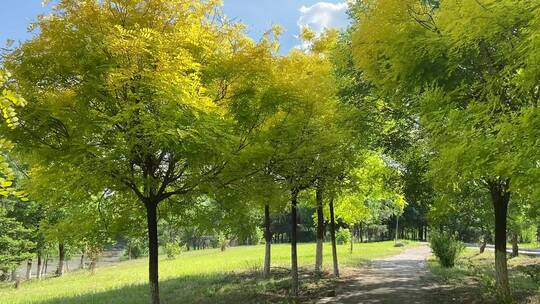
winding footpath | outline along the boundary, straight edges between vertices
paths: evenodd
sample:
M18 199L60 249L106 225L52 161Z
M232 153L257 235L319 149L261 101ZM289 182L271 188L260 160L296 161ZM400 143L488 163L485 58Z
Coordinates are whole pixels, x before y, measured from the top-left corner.
M427 245L423 245L406 249L398 255L374 261L364 268L355 270L352 274L346 276L336 290L336 296L319 299L316 304L335 304L378 303L420 304L467 303L475 303L467 292L456 287L441 284L437 282L426 267L426 261L432 252Z

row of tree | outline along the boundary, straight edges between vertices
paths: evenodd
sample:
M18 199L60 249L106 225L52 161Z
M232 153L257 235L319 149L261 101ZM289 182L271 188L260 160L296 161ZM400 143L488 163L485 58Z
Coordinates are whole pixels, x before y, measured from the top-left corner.
M51 15L39 19L34 26L40 30L33 38L4 55L3 66L11 72L11 87L22 95L28 104L18 109L16 127L8 123L2 132L16 145L11 154L23 175L20 185L41 208L39 230L58 245L59 263L58 274L62 273L66 244L81 244L82 252L98 254L111 239L111 232L129 236L141 236L141 220L145 217L148 240L149 276L152 303L159 303L158 264L158 217L183 227L194 226L208 221L224 230L251 225L252 212L264 212L266 248L265 275L269 275L271 242L270 214L286 209L290 212L291 269L291 293L297 296L299 287L296 243L298 239L298 205L305 201L313 201L317 210L317 246L316 269L321 271L324 224L329 221L334 251L334 273L338 275L335 245L336 215L343 222L354 225L384 216L400 214L405 204L400 189L398 171L372 144L381 120L375 101L360 105L352 102L358 86L355 73L339 61L351 56L346 39L333 30L319 37L306 29L302 36L311 46L308 51L294 50L286 56L278 56L280 28L276 26L256 42L246 36L243 26L221 17L217 1L75 1L63 0L56 5ZM337 43L342 45L340 52L335 49Z
M508 209L511 205L512 229L521 230L537 218L538 145L540 80L539 59L535 51L539 45L540 6L530 1L506 0L499 1L373 0L350 3L351 26L343 33L332 30L317 35L305 28L301 36L308 48L279 56L279 27L272 28L257 42L246 36L243 26L222 17L218 1L148 0L64 1L60 1L51 14L34 23L39 32L30 40L3 55L3 66L12 73L4 82L8 96L2 107L6 121L2 130L13 161L2 158L3 196L25 200L27 195L41 207L39 231L54 231L46 239L56 239L60 256L65 243L80 241L98 253L115 233L134 238L148 236L149 274L152 303L159 303L158 270L158 217L175 227L217 227L221 234L237 235L257 223L256 217L262 217L266 247L264 273L269 276L272 236L272 214L290 214L291 268L292 295L298 294L297 242L299 205L313 206L317 231L316 270L321 270L324 227L329 223L334 252L334 274L339 275L335 245L336 218L353 230L387 224L394 229L404 209L402 225L422 239L426 238L428 222L453 230L472 223L481 230L475 236L495 240L497 285L501 297L509 297L506 251ZM16 192L14 166L22 175L18 184L27 192ZM448 215L458 213L460 219L448 220ZM72 239L65 238L74 230L80 232Z

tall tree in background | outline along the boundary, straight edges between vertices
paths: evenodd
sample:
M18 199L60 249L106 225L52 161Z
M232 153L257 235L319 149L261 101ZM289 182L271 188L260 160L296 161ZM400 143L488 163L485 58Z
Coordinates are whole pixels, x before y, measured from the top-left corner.
M359 167L353 169L350 175L344 183L346 184L336 198L335 207L336 217L351 227L358 224L370 222L375 222L379 223L387 218L391 214L401 215L406 205L400 185L396 185L394 181L399 180L399 175L396 169L385 164L380 155L373 152L366 152L363 160L359 163ZM387 212L382 212L385 208ZM353 248L351 243L351 253Z
M495 219L495 261L497 288L500 298L508 298L510 293L506 260L506 230L507 212L511 193L519 189L522 171L537 171L537 167L530 162L539 159L537 146L526 150L535 157L521 159L520 143L507 140L508 136L524 116L536 109L539 83L538 58L536 54L539 5L531 1L452 1L437 2L385 0L361 2L355 12L358 22L353 41L356 64L379 90L394 95L391 101L412 109L429 134L431 148L435 153L430 167L436 188L459 188L460 184L471 182L482 184L490 193ZM529 125L533 130L538 127Z
M6 216L6 210L0 206L0 277L5 277L12 271L13 271L24 261L32 258L33 254L32 252L35 248L35 244L32 240L32 231L24 227L22 223L11 217Z
M271 152L269 160L267 173L275 180L283 184L283 188L288 190L290 194L291 222L291 270L292 294L298 296L298 277L297 250L297 219L298 199L300 192L314 186L322 165L337 151L343 133L338 124L340 110L336 100L335 89L331 72L331 65L326 57L316 53L306 53L295 50L278 61L278 85L283 92L274 115L266 122L261 135L266 138L265 144Z

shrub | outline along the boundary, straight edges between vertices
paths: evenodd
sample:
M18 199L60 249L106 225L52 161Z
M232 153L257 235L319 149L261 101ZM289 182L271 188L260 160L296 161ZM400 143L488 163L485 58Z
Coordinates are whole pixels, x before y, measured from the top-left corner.
M264 232L260 227L256 227L255 232L255 237L256 243L254 245L265 243Z
M220 233L218 236L218 244L222 252L226 250L226 249L229 245L229 239L224 235L226 234Z
M450 268L454 266L460 253L465 249L463 243L456 239L451 233L445 232L441 232L433 231L430 236L430 245L433 252L442 267Z
M165 252L167 256L167 258L172 259L173 259L181 253L181 248L179 244L175 243L166 243L165 246Z
M136 259L148 255L148 247L145 241L141 239L135 239L128 241L127 248L126 247L123 255L129 259Z
M521 242L526 243L536 242L537 231L537 227L533 225L531 225L531 226L521 231Z
M350 229L342 228L336 232L336 242L341 245L344 244L348 244L351 238L351 234L349 230Z

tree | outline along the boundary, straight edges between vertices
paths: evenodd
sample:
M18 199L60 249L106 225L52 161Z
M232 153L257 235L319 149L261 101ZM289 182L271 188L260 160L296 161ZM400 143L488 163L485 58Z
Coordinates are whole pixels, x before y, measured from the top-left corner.
M3 277L7 275L9 271L14 271L20 264L22 262L28 259L31 259L33 255L32 250L34 250L35 244L31 239L31 231L23 226L21 223L12 218L6 216L6 211L0 207L0 270L3 274Z
M356 13L359 23L353 39L356 64L376 87L388 95L393 94L391 101L413 110L418 116L412 116L427 130L434 157L431 163L431 172L436 188L459 188L460 184L474 182L482 184L490 193L495 219L496 272L497 290L502 298L508 298L510 293L506 261L506 219L511 193L520 187L512 182L521 179L519 172L536 167L526 160L520 158L519 143L514 144L506 137L522 118L538 102L538 57L534 55L538 39L536 34L539 5L532 2L507 0L485 3L481 1L409 1L386 0L362 3Z
M441 227L453 234L458 236L460 240L467 242L481 242L481 251L483 252L487 243L491 241L493 227L494 227L492 214L490 210L491 204L487 190L481 185L473 183L461 185L460 189L445 192L439 191L436 199L433 204L429 213L430 221L434 228Z
M361 90L348 65L349 56L346 40L346 36L342 38L337 30L327 30L318 36L308 28L304 28L301 36L309 46L308 54L325 60L325 64L329 65L331 71L326 73L326 81L330 80L332 84L328 90L334 93L332 98L336 104L333 117L327 117L327 125L333 128L325 130L330 136L333 147L319 151L312 164L312 169L315 180L313 186L315 193L315 200L317 224L317 240L315 266L315 271L320 271L322 267L324 228L325 223L324 208L325 196L327 198L330 214L330 232L332 244L334 275L339 276L335 235L335 223L333 206L335 194L341 187L340 185L361 157L361 152L370 143L372 120L359 120L357 116L368 117L371 104L363 103L355 100L360 94L352 96L350 93L356 89Z
M326 57L320 54L304 53L298 50L294 50L287 56L280 59L277 63L277 74L282 76L277 80L277 85L281 90L277 98L276 110L273 116L266 122L260 135L264 140L266 149L270 151L266 173L273 179L282 184L282 188L287 190L290 196L291 220L291 270L292 294L298 296L298 271L296 243L297 239L297 213L299 194L313 186L318 178L321 166L339 146L340 133L337 117L339 112L331 70L331 66Z
M42 206L33 200L23 201L14 197L13 199L6 199L7 203L5 207L6 212L6 216L22 224L24 228L28 230L28 233L22 234L21 238L26 239L34 244L31 251L32 255L27 261L27 267L26 278L28 281L31 277L31 270L34 256L37 256L37 267L39 270L42 265L42 255L45 245L45 241L40 225L43 219L43 210ZM39 279L40 275L38 270L37 276Z
M146 208L149 248L149 275L152 303L159 303L158 270L157 209L160 203L174 197L195 197L201 185L212 182L229 162L232 155L242 149L248 133L241 133L246 128L235 128L230 106L237 97L235 90L235 73L243 71L234 54L255 49L255 44L243 34L241 26L223 21L216 7L219 1L183 1L175 0L79 1L63 0L54 9L52 15L38 20L35 25L40 33L7 56L6 63L29 103L19 117L20 127L9 136L21 145L18 150L23 154L31 150L39 156L36 164L53 176L68 176L72 190L84 184L96 193L107 189L130 194Z
M393 215L398 216L402 213L406 203L399 185L396 185L396 180L399 180L399 174L396 169L391 167L383 161L382 157L376 153L372 152L366 152L363 161L360 163L358 168L353 169L347 181L347 185L337 197L335 211L337 218L348 224L351 228L358 224L365 223L379 223ZM353 247L351 241L351 253Z

